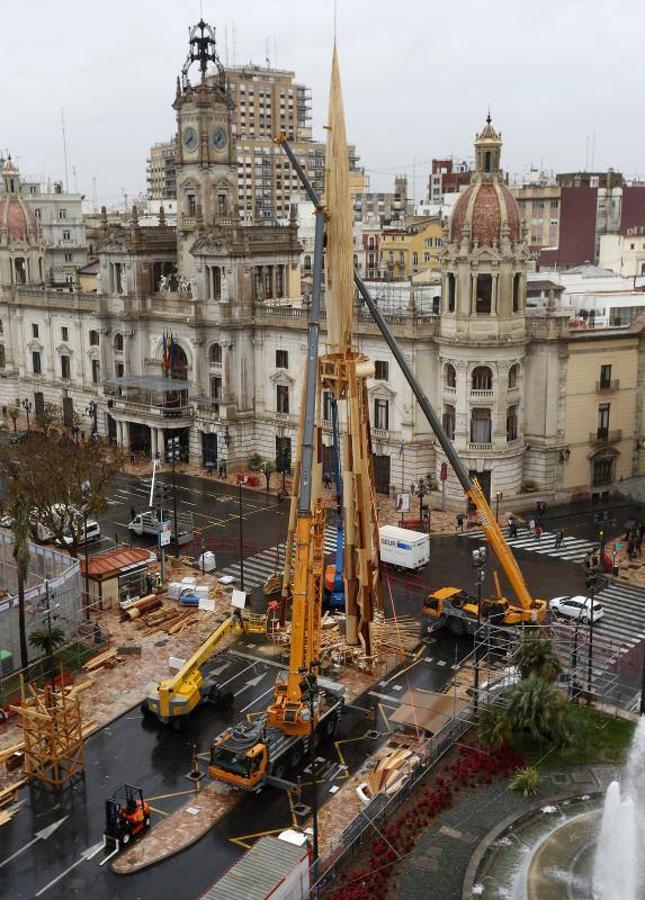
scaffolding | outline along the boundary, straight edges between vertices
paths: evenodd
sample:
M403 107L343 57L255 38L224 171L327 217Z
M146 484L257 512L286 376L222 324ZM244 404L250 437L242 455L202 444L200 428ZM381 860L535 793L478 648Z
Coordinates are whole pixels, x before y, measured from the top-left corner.
M64 688L57 692L49 685L40 690L31 685L26 685L21 676L21 705L11 707L22 719L26 775L31 779L59 788L85 770L83 723L79 699Z

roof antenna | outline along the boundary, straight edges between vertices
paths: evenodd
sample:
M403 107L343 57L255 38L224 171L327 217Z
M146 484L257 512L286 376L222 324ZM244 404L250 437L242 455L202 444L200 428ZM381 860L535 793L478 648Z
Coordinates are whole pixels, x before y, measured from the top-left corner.
M488 108L488 112L486 120L488 126L489 125L490 127L492 120L490 109L490 105Z
M334 0L333 11L333 32L334 44L336 43L337 25L337 0Z

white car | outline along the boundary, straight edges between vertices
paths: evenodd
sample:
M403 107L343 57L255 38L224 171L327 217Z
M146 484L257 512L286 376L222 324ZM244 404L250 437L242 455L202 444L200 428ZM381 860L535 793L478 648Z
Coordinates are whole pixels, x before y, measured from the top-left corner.
M549 608L555 614L573 620L577 620L581 623L588 624L591 620L592 611L591 606L591 599L581 595L574 596L563 596L554 598L550 601ZM595 600L593 606L593 615L594 623L603 618L604 614L604 610L599 601Z
M101 532L99 523L92 519L87 519L87 532L81 525L81 531L79 535L78 542L81 545L92 542L101 540ZM63 537L63 541L66 546L70 546L73 540L71 530L67 529L64 533Z

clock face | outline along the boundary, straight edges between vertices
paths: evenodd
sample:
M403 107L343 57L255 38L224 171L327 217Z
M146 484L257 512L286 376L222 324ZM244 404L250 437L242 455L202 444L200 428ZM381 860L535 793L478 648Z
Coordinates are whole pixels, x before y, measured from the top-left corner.
M197 145L197 134L194 128L188 127L184 130L184 134L183 138L185 147L188 151L192 151L196 149Z
M221 127L216 127L211 134L211 142L214 148L219 151L223 151L227 144L227 138L226 131Z

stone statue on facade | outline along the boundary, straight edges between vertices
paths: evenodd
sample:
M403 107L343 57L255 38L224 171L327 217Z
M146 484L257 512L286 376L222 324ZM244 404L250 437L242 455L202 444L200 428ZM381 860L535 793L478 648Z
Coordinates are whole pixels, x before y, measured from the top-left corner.
M100 268L97 272L95 283L96 287L96 294L98 295L102 294L102 290L101 275Z
M190 291L190 284L187 278L182 274L179 279L178 287L178 291L180 295L188 296Z
M170 283L169 278L165 275L161 275L159 286L159 293L164 294L168 294L170 290Z
M198 298L198 284L197 279L194 274L191 278L189 283L190 295L191 300L196 301Z

